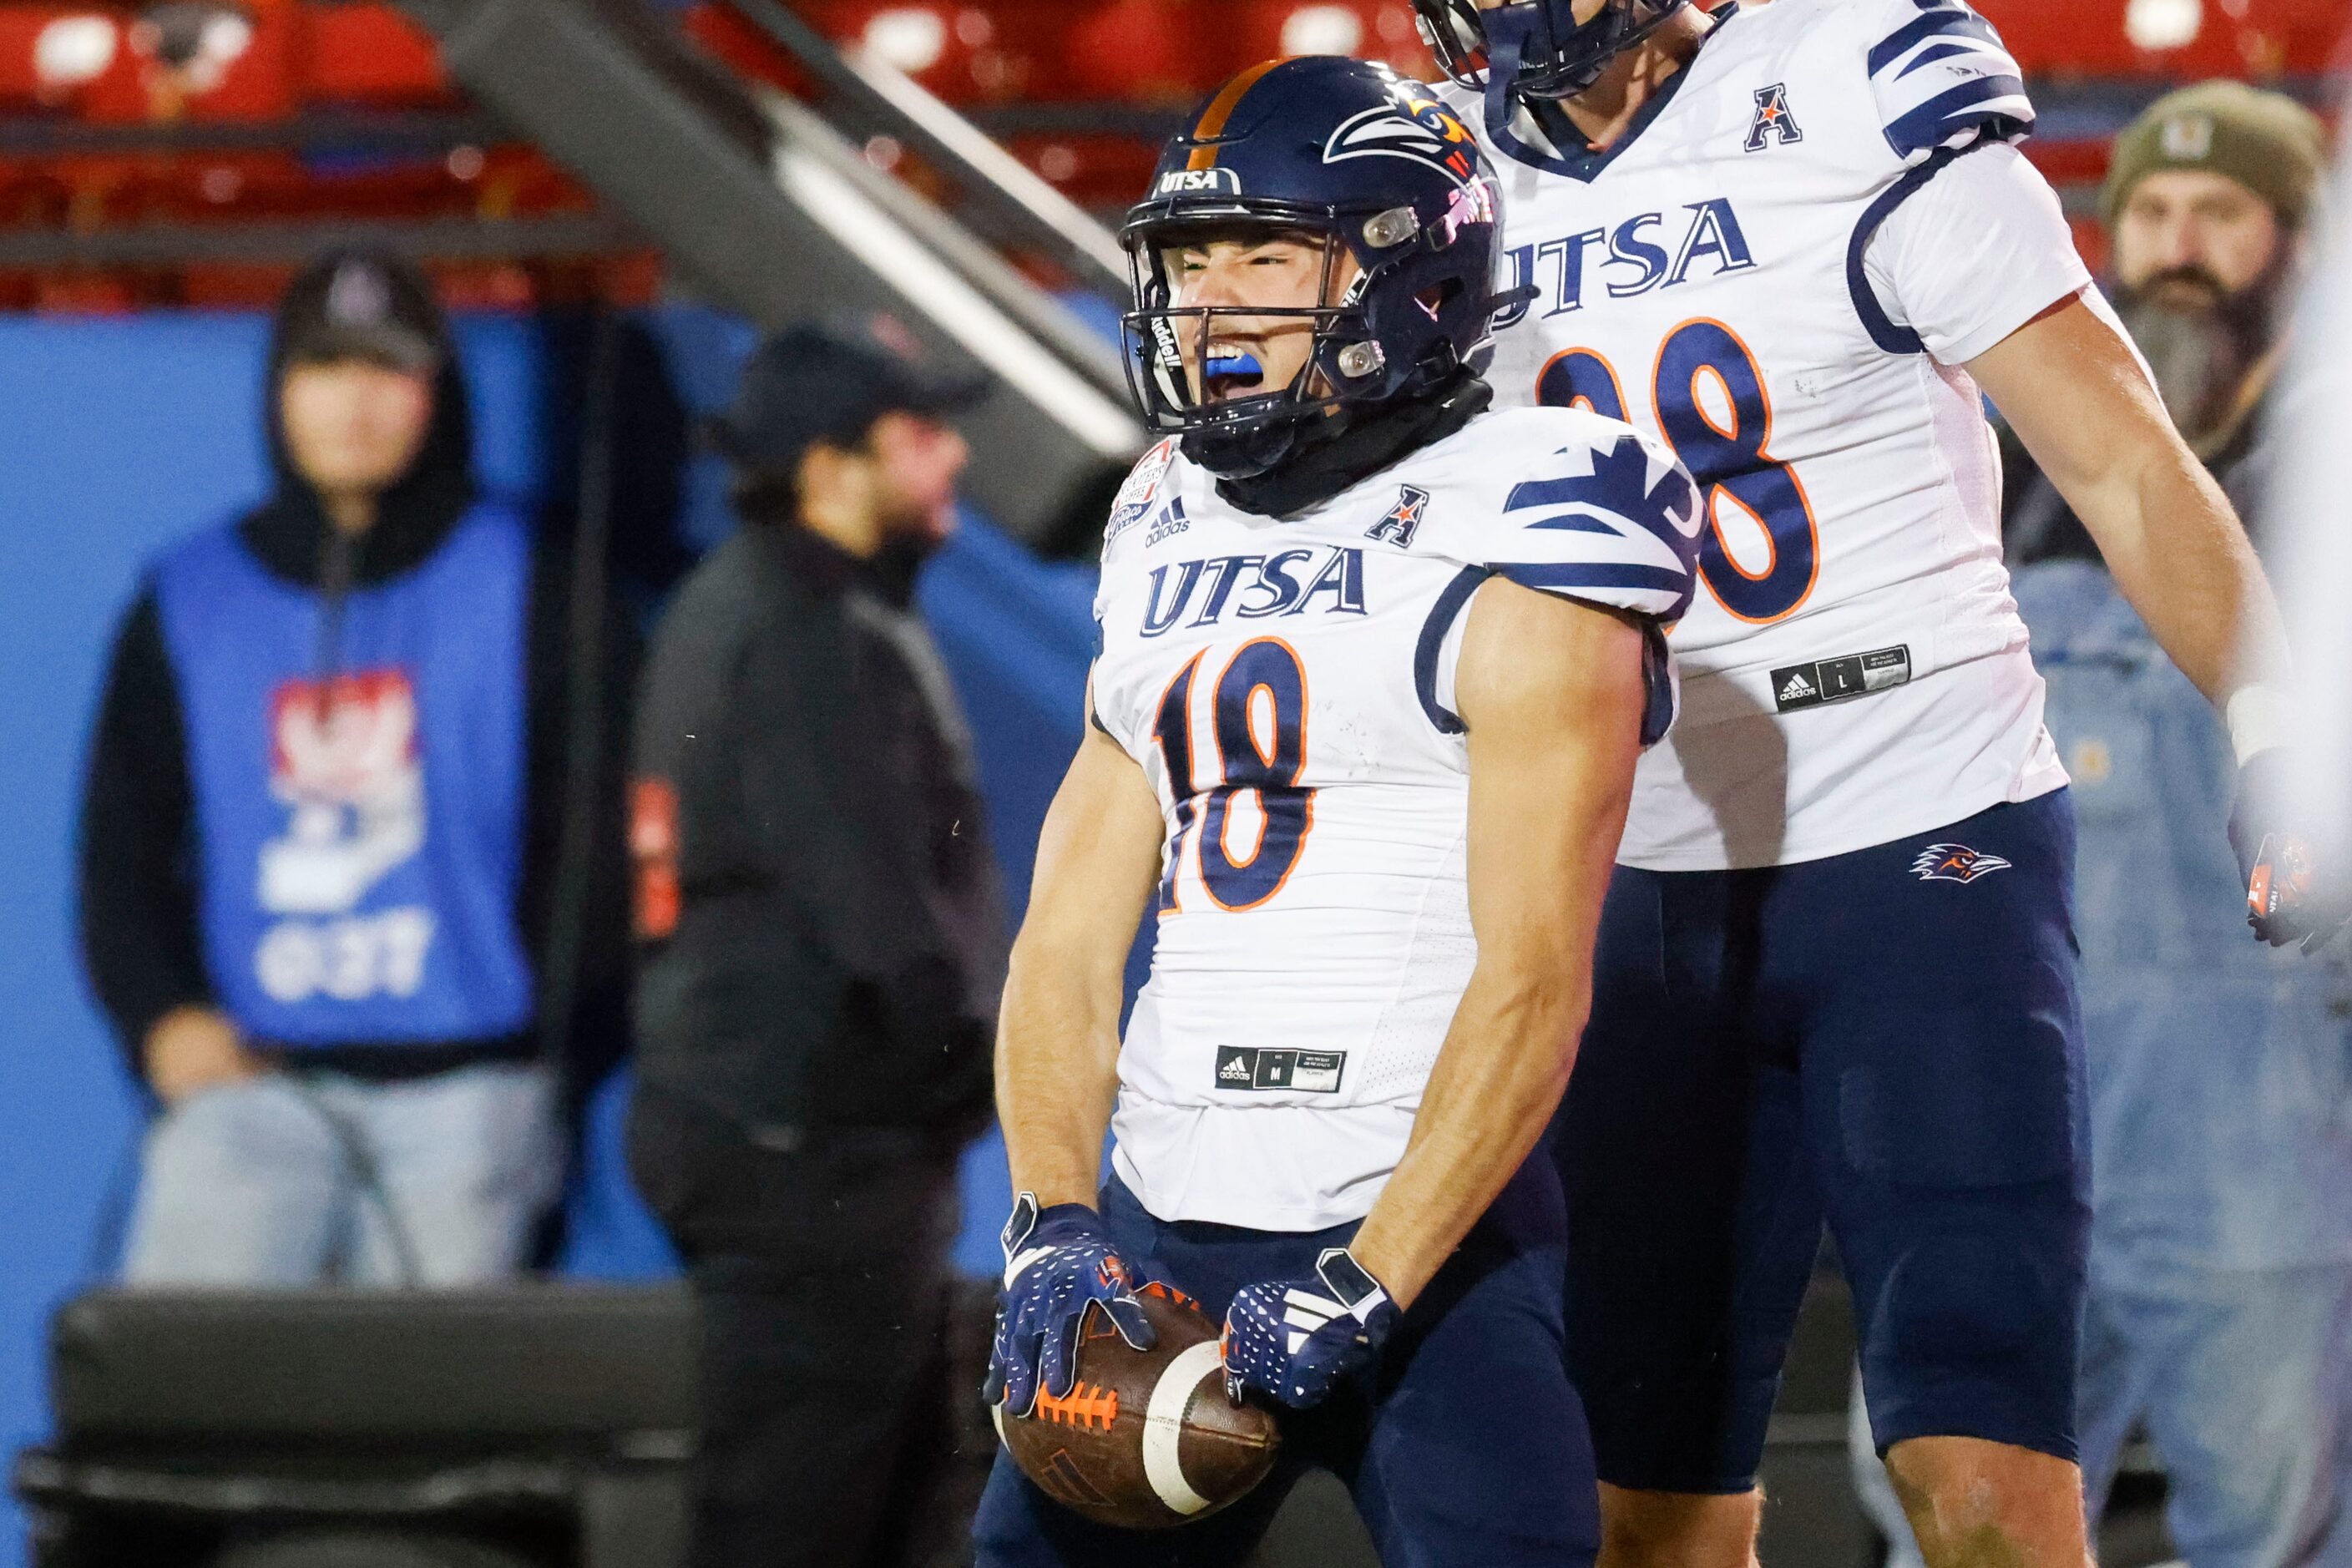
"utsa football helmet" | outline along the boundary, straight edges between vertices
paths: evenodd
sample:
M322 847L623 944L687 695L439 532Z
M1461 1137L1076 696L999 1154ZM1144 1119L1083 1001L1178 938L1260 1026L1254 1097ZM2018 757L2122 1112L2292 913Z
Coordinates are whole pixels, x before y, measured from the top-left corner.
M1378 65L1336 57L1298 57L1255 66L1223 85L1165 146L1145 198L1130 211L1120 237L1130 257L1136 307L1125 315L1129 383L1146 419L1158 433L1181 433L1193 459L1226 478L1252 478L1278 465L1313 416L1435 390L1480 360L1494 315L1520 296L1500 293L1499 190L1470 130L1423 84ZM1186 245L1238 232L1321 238L1325 273L1317 305L1286 308L1181 305L1170 257ZM1221 324L1285 316L1312 321L1312 352L1291 384L1220 400L1199 395L1186 371L1186 348L1207 381ZM1360 272L1334 298L1342 257L1353 258Z
M1573 96L1591 85L1613 58L1643 40L1686 4L1688 0L1602 0L1601 10L1581 24L1574 16L1575 0L1513 0L1485 9L1475 0L1413 0L1422 36L1450 77L1463 85L1494 96L1559 99Z

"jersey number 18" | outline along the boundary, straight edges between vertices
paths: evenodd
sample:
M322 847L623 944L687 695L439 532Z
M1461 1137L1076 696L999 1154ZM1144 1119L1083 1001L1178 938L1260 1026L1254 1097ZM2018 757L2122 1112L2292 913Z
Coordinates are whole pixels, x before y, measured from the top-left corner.
M1213 729L1223 783L1202 791L1194 784L1192 705L1202 654L1195 654L1171 682L1159 703L1154 733L1170 782L1176 822L1155 904L1161 915L1181 910L1177 883L1188 839L1198 837L1201 879L1215 905L1230 913L1257 908L1278 892L1297 864L1312 825L1315 789L1299 786L1305 757L1307 685L1297 654L1286 642L1271 637L1250 641L1234 652L1213 688ZM1238 856L1229 839L1234 803L1244 793L1252 795L1263 822L1255 846Z

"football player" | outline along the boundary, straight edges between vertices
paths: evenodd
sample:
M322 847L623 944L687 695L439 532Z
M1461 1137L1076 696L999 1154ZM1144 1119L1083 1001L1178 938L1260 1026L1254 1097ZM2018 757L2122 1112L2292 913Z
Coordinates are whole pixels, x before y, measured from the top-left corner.
M1346 1478L1386 1560L1433 1564L1590 1564L1598 1542L1597 1492L1559 1342L1564 1239L1556 1171L1530 1154L1556 1104L1588 1005L1591 944L1641 748L1663 735L1675 701L1664 635L1693 594L1696 490L1659 441L1582 409L1492 412L1476 364L1500 300L1494 185L1470 132L1421 84L1359 62L1307 57L1255 68L1224 86L1170 144L1124 235L1137 272L1134 381L1161 441L1130 476L1107 527L1086 738L1050 812L1006 993L998 1053L998 1102L1016 1192L990 1394L1008 1421L1069 1392L1079 1320L1097 1302L1139 1342L1150 1334L1128 1292L1141 1277L1170 1281L1223 1320L1226 1390L1297 1410L1276 1476L1227 1511L1167 1534L1125 1536L1059 1507L1001 1456L975 1527L982 1563L1240 1563L1299 1469L1321 1462ZM1148 910L1158 921L1151 975L1120 1038L1121 972L1133 933ZM1098 1179L1106 1125L1116 1137L1109 1181ZM1202 1506L1155 1477L1171 1508Z
M2243 774L2234 837L2257 890L2305 886L2263 868L2282 836L2269 798L2287 724L2275 611L2236 518L2188 448L2077 256L2055 196L2017 151L2034 113L1997 33L1959 0L1821 0L1700 10L1679 0L1415 0L1457 104L1497 158L1514 272L1535 296L1497 323L1497 403L1591 408L1665 437L1703 487L1702 592L1676 637L1685 707L1673 742L1644 756L1596 955L1596 1005L1556 1142L1571 1208L1570 1351L1597 1447L1612 1565L1742 1568L1759 1521L1754 1479L1783 1356L1826 1218L1853 1290L1873 1432L1932 1563L2082 1564L2085 1551L2072 1410L2085 1236L2083 1079L2069 913L2072 810L2000 554L1996 451L1980 405L1989 395L2099 542L2122 589L2180 668L2228 713ZM2266 896L2256 931L2275 942L2326 927L2326 916Z

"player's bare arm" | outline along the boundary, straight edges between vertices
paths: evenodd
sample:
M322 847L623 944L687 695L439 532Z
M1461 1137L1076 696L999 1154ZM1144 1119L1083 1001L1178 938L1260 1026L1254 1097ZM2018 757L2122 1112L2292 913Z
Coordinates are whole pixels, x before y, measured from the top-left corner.
M1478 591L1465 632L1456 688L1470 752L1467 887L1479 957L1425 1090L1407 1152L1350 1248L1402 1307L1413 1300L1533 1149L1565 1089L1591 1000L1591 961L1600 912L1629 804L1645 694L1641 631L1621 616L1494 580Z
M2269 586L2229 500L2177 432L2136 353L2117 329L2078 297L2021 329L1966 365L2100 546L2118 585L2173 660L2209 698L2224 705L2242 686L2278 679L2284 664L2283 631Z
M1968 366L2096 542L2117 585L2177 665L2226 715L2242 769L2229 834L2247 883L2249 924L2271 945L2325 943L2352 910L2336 860L2302 832L2284 782L2294 718L2284 691L2291 679L2283 627L2270 586L2228 499L2179 436L2138 358L2113 322L2078 298L2053 309L1971 362Z
M1109 738L1090 725L1043 825L1030 903L1013 948L1001 1016L995 1072L999 1111L1015 1191L1034 1194L1040 1206L1095 1203L1103 1142L1116 1091L1124 964L1159 868L1163 826L1159 804L1142 770Z
M1091 723L1042 828L1032 896L1012 957L1001 1013L996 1068L997 1103L1017 1201L1003 1235L1007 1265L985 1397L1026 1415L1041 1392L1064 1395L1075 1376L1076 1338L1090 1304L1099 1303L1130 1344L1148 1349L1155 1336L1130 1292L1131 1280L1094 1210L1102 1148L1116 1089L1123 965L1156 874L1161 826L1156 797L1138 765Z

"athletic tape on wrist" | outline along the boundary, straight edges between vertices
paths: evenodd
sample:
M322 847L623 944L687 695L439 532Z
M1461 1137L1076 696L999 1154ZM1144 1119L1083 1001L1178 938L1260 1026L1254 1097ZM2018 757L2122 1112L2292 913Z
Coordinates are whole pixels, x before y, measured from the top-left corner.
M2287 694L2273 686L2255 684L2241 688L2230 697L2223 710L2237 763L2242 766L2256 754L2286 743L2294 724L2294 703Z

